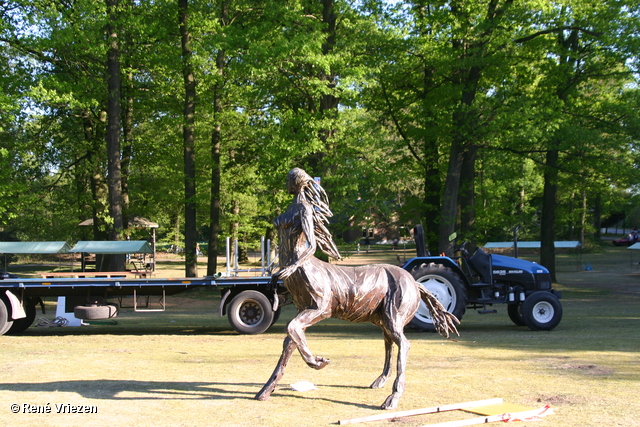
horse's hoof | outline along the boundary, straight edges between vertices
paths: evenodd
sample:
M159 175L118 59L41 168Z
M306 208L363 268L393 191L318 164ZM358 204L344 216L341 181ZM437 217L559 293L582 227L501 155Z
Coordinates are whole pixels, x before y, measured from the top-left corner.
M257 394L256 393L255 399L261 401L265 401L269 399L271 393L269 392L261 392Z
M385 410L389 410L394 409L398 406L399 396L396 396L393 394L389 396L381 406L381 409Z
M382 376L380 377L379 377L371 384L370 388L375 389L384 387L388 379Z
M330 363L330 360L319 356L317 356L315 365L312 366L314 369L319 370L323 368Z

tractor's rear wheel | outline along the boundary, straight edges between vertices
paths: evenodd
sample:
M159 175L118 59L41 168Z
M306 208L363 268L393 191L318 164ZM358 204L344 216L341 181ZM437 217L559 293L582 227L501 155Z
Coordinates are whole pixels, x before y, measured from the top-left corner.
M436 297L446 310L460 320L466 311L467 296L465 287L460 277L450 269L439 264L431 263L416 266L412 269L411 274L417 282ZM425 303L421 301L417 312L409 324L413 328L424 331L435 331L431 314Z

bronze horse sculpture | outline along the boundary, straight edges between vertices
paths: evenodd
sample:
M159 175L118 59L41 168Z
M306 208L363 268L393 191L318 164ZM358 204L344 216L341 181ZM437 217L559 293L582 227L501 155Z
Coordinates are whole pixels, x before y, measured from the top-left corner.
M305 331L310 326L324 319L332 317L354 322L371 322L382 329L385 342L385 361L382 374L371 384L371 388L382 388L391 375L393 350L393 344L398 345L397 373L392 392L382 405L382 409L392 409L396 407L405 387L405 371L410 344L404 334L404 328L413 317L422 299L429 308L436 328L441 335L448 337L450 332L458 333L454 324L459 323L457 318L447 312L435 297L418 284L408 272L396 266L383 264L355 267L339 266L321 261L313 255L318 248L333 258L340 259L339 253L326 226L328 218L332 216L325 191L303 169L295 168L287 176L287 190L295 196L289 208L273 222L280 235L279 253L281 269L273 276L273 281L282 280L298 310L298 315L287 325L287 336L284 341L282 354L271 377L256 396L259 401L268 399L278 383L293 352L297 348L307 365L315 369L321 369L329 363L329 359L313 355L307 345Z

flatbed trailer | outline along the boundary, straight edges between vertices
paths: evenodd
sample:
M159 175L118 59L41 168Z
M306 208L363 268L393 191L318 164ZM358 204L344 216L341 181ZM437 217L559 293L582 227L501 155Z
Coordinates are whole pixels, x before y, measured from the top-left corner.
M169 278L100 278L96 277L23 279L0 275L0 307L0 335L21 333L35 321L37 304L42 304L42 297L65 297L65 312L73 312L77 319L92 320L114 317L118 311L118 304L108 301L126 296L134 297L134 311L138 297L159 295L163 298L196 288L216 288L221 294L219 313L227 316L232 327L241 334L259 334L265 331L278 319L281 307L291 300L282 282L273 283L264 264L259 277L214 277L173 279ZM424 249L423 237L417 238L418 256L404 262L402 268L410 272L414 279L435 296L447 310L461 320L467 308L478 309L480 314L495 313L493 305L504 305L510 318L517 326L527 326L533 330L552 330L560 323L562 316L561 293L552 288L551 276L545 267L529 261L487 253L479 249L471 257L463 243L456 249L463 254L456 259L445 256L430 256ZM409 325L420 330L435 331L428 307L422 304ZM111 273L93 273L106 275ZM228 263L227 271L231 271Z
M151 311L137 308L137 297L160 296L162 308L154 311L163 311L166 296L175 295L196 288L215 288L221 295L219 315L226 315L232 327L241 334L258 334L264 332L277 320L282 306L286 300L286 290L281 283L271 284L271 276L254 277L157 278L105 278L95 277L73 278L44 278L38 279L8 278L0 281L0 334L19 334L31 326L35 319L39 304L44 311L43 297L65 297L65 312L73 312L76 318L84 320L108 319L117 316L119 305L113 301L127 297L133 297L135 311Z

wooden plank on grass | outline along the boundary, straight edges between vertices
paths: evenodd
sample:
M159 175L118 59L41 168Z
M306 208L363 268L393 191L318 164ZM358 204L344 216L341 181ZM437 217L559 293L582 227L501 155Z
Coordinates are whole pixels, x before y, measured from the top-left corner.
M420 415L447 411L458 410L468 408L498 404L504 403L502 398L491 399L460 403L420 409L387 413L352 419L341 420L337 423L340 425L353 424L358 423L383 420L397 418Z
M500 404L496 404L463 409L464 411L472 413L483 416L500 415L500 414L521 412L533 410L534 408L524 406L505 402Z

